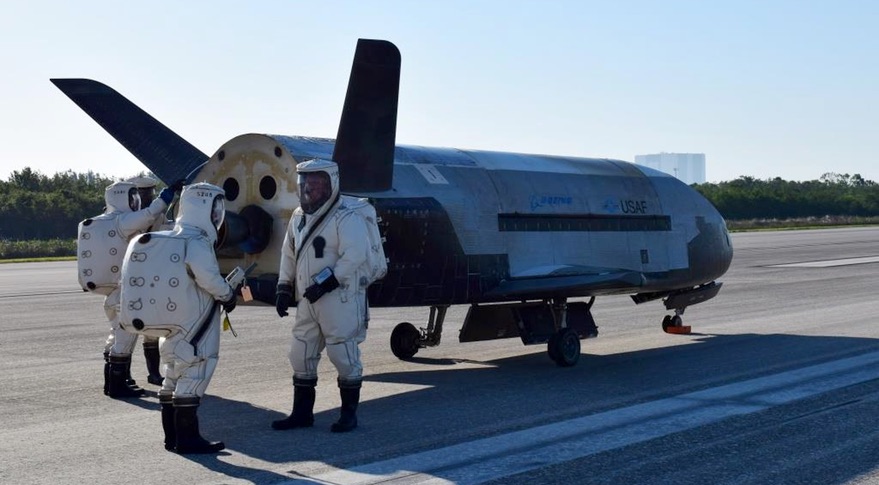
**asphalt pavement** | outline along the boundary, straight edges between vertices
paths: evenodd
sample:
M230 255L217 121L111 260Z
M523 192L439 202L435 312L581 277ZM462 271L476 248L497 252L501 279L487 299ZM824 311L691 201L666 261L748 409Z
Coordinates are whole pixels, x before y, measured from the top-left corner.
M339 399L334 370L326 357L320 365L315 428L278 432L268 424L290 412L292 390L288 351L291 318L279 319L271 307L238 307L230 316L238 335L222 334L219 365L199 413L204 436L226 442L227 450L216 456L180 456L163 450L157 388L148 384L140 344L134 353L133 376L151 392L139 399L114 400L102 395L102 347L108 330L98 297L79 290L73 262L0 264L0 483L25 484L152 482L199 484L285 483L553 483L616 484L879 483L879 433L875 424L879 404L879 306L875 294L879 281L879 227L732 234L736 255L717 298L687 309L683 323L693 327L692 335L665 335L659 325L666 312L659 301L636 305L627 297L598 297L593 309L600 337L582 341L582 358L574 368L559 368L547 357L545 345L525 346L517 339L459 344L457 335L467 307L450 308L441 346L420 350L412 361L402 362L391 354L388 342L393 326L404 320L425 327L428 308L373 308L368 338L363 347L365 375L358 429L348 434L331 434L328 427L337 418Z

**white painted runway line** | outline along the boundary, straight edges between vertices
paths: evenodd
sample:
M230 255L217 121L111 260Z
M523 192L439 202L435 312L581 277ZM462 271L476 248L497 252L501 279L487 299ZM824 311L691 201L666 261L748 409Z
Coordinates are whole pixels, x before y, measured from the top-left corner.
M780 268L821 268L870 263L874 263L879 262L879 256L874 256L872 257L864 257L817 261L794 263L774 265L767 266L767 267Z
M730 417L748 414L822 393L879 378L879 351L863 355L637 405L437 449L286 482L348 485L385 484L475 484L579 458L714 423Z

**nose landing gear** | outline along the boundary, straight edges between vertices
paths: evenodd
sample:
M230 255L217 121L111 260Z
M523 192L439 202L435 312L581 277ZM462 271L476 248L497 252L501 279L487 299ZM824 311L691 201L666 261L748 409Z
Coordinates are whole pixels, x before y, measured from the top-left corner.
M672 334L691 334L691 327L682 324L682 316L687 306L697 304L712 298L718 293L723 283L711 282L706 284L691 288L676 291L666 295L663 301L666 309L670 310L674 309L674 316L667 315L663 318L662 325L663 331Z
M669 315L665 315L662 321L662 328L664 332L672 334L691 334L691 326L687 325L683 325L681 315L683 315L685 308L675 309L675 313L674 316Z

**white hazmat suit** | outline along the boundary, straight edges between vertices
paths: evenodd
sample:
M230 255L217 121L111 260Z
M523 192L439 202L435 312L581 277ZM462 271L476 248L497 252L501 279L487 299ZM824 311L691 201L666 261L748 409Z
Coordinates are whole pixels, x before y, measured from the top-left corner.
M105 366L105 375L104 393L113 397L130 397L144 394L143 390L136 387L130 377L131 356L137 336L124 331L119 324L120 274L125 249L130 239L146 230L167 207L169 200L173 198L173 191L163 191L162 197L153 200L148 207L141 209L141 201L136 185L130 182L116 182L105 189L105 213L82 221L78 228L77 248L79 281L84 290L105 295L104 311L110 323L110 333L104 346Z
M277 311L283 317L293 295L297 303L289 359L293 369L294 397L293 411L289 417L272 423L274 429L288 429L313 425L313 406L318 364L324 347L337 372L342 404L340 420L331 427L336 432L349 431L357 426L356 411L362 379L362 368L359 345L365 338L368 316L366 292L368 284L360 275L370 247L367 237L367 221L353 210L353 205L367 202L350 197L340 196L338 166L335 162L315 159L297 164L300 181L300 207L295 209L288 225L281 255L279 274ZM323 193L315 186L323 186Z
M224 191L218 187L204 182L185 186L179 198L180 209L173 230L150 233L133 240L128 247L123 270L123 279L127 285L123 293L123 324L134 331L161 337L160 352L165 371L165 378L159 394L162 410L166 449L180 453L213 453L225 448L222 442L208 442L199 433L196 412L217 365L220 333L220 305L228 312L234 308L236 296L233 289L221 275L214 248L224 216Z
M157 337L144 335L142 346L148 372L147 381L152 384L161 386L163 378L160 371L159 338ZM155 190L157 186L157 181L151 177L141 176L129 178L128 181L136 185L143 206L150 205L155 198ZM174 220L168 220L164 212L157 214L156 218L147 230L149 232L153 232L172 229L174 225ZM177 192L183 187L177 187Z

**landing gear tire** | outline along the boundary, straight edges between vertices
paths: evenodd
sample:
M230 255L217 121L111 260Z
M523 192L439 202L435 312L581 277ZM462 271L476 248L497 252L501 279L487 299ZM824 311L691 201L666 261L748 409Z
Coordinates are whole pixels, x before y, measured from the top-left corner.
M547 352L549 357L553 362L557 362L559 357L558 350L558 341L559 331L551 335L547 343Z
M551 338L548 344L548 351L550 356L556 363L559 367L570 367L575 365L579 359L581 349L579 335L572 328L565 328L554 334Z
M666 314L662 321L662 328L664 332L668 333L668 327L680 327L683 325L682 318L678 315L671 316Z
M402 322L396 326L392 332L390 339L391 350L395 356L402 360L409 360L416 354L419 348L419 342L421 335L414 325L408 322Z

